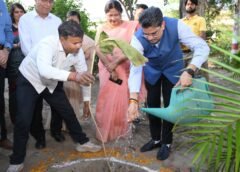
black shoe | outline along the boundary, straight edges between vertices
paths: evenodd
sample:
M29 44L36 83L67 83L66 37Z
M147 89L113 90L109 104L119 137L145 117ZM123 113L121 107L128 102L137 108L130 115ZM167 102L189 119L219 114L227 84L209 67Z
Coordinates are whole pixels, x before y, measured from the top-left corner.
M161 142L160 142L156 144L155 145L155 141L154 140L150 140L150 141L141 147L140 151L143 152L150 151L161 146Z
M165 160L169 157L171 148L166 145L167 144L162 144L162 145L157 154L157 159L160 160Z
M64 135L60 132L61 133L51 133L51 136L58 142L63 142L65 139Z
M42 149L46 147L46 143L45 140L37 140L35 146L36 149Z

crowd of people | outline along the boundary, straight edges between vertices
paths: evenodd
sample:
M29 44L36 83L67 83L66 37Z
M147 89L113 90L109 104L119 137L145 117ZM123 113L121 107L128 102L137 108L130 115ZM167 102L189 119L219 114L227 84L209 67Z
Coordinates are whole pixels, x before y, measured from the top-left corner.
M109 37L122 40L137 50L149 60L146 64L137 67L132 64L120 48L115 47L111 53L107 54L103 52L97 43L83 32L80 25L81 17L78 11L69 11L66 15L66 21L62 22L60 18L51 13L55 0L36 0L33 11L26 12L23 6L19 3L12 4L9 13L4 1L0 0L0 122L1 130L0 147L12 150L8 172L18 172L24 168L24 160L26 155L29 132L36 140L35 149L42 149L46 147L45 131L42 118L43 99L51 106L51 115L50 134L58 142L62 142L66 139L62 131L63 120L71 137L76 144L76 150L80 152L96 152L101 150L101 146L92 143L82 129L78 119L87 119L94 114L97 125L96 138L101 142L113 141L126 135L131 123L139 117L139 104L143 102L149 107L167 107L170 101L171 92L173 87L179 85L186 88L192 84L192 79L198 70L207 60L209 48L203 38L206 27L202 26L204 19L196 16L197 0L186 0L185 6L188 15L182 20L164 17L160 9L156 7L149 7L144 4L138 4L135 9L135 16L133 21L122 20L123 9L118 0L108 0L105 6L106 21L96 29L97 35L104 31ZM142 153L158 148L156 159L163 160L169 158L173 137L172 129L174 124L148 114L151 139L139 149ZM91 86L96 78L91 74L95 53L99 59L98 65L99 87L95 113L91 109ZM13 143L8 139L6 126L4 96L5 78L8 78L9 92L9 112L11 121L14 127L14 134ZM186 64L185 59L185 53L191 53L191 58ZM83 102L82 111L79 103ZM196 25L200 21L201 25Z

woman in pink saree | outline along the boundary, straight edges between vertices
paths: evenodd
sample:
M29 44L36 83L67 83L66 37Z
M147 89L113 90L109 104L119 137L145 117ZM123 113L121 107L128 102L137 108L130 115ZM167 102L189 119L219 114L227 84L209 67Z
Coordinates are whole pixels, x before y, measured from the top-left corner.
M100 60L98 65L99 69L100 88L97 101L96 110L96 121L100 132L99 134L98 129L96 135L98 139L104 142L110 141L126 135L129 126L127 120L127 112L129 99L128 88L128 79L130 67L130 63L127 59L123 54L119 48L115 48L111 54L104 55L97 47L97 54ZM106 23L101 26L98 30L98 32L104 31L109 37L125 40L126 42L130 43L132 37L137 28L138 22L134 21L123 21L121 18L122 9L121 5L118 1L114 0L110 0L105 6L106 19L107 19ZM123 83L119 84L109 80L110 76L114 80L121 79Z

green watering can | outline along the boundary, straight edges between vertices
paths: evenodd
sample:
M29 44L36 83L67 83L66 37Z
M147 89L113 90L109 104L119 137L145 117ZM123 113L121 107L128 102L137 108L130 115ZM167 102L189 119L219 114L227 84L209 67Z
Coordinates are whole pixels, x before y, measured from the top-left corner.
M145 112L170 122L173 123L183 124L185 123L196 122L200 120L200 118L195 118L198 116L206 115L210 115L211 111L214 107L213 100L210 94L209 93L209 88L205 78L201 77L202 78L194 78L192 81L192 85L189 87L181 91L181 87L174 87L172 90L170 102L169 106L166 108L141 108L141 111Z

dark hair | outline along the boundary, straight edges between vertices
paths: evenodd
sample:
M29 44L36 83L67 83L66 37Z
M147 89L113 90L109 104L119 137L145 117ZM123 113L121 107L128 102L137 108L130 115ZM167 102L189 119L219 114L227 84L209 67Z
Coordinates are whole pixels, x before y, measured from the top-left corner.
M143 28L147 28L152 26L156 27L154 26L161 26L163 19L163 15L160 9L156 7L151 7L147 9L143 11L143 12L139 17L139 22Z
M188 1L189 1L196 5L197 7L198 3L198 0L185 0L185 6L186 6Z
M105 13L108 13L111 9L115 9L121 13L122 13L123 10L121 4L116 0L111 0L107 2L104 9Z
M83 38L83 35L84 33L80 25L75 21L69 20L70 21L66 21L61 24L58 29L59 35L61 37L67 38L68 36L77 37Z
M144 10L148 8L149 7L145 4L136 4L136 9L140 9L140 8L144 9Z
M22 10L23 10L24 13L26 13L26 12L23 6L19 3L13 3L11 6L10 10L10 14L12 21L12 23L15 23L16 22L14 18L14 12L16 8L18 8Z
M66 18L67 16L67 18L72 16L76 16L78 18L79 22L81 21L81 17L78 11L70 10L72 11L67 12Z

